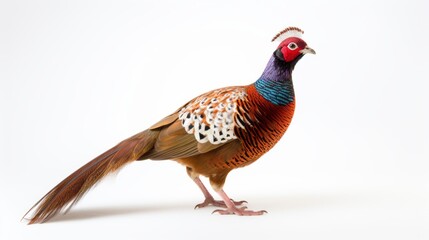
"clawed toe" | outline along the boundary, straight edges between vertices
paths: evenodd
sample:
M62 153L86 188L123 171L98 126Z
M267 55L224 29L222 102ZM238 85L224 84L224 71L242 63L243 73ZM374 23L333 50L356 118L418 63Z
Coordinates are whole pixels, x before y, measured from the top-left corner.
M201 208L209 206L213 206L218 207L227 208L227 206L224 201L220 200L215 200L212 198L207 198L201 203L196 205L194 208L195 209ZM238 207L244 204L247 204L247 201L235 201L231 199L232 203L236 206Z
M226 204L222 201L211 199L205 199L205 201L201 203L196 205L194 209L201 208L209 206L224 207L226 207Z
M247 204L248 202L244 200L240 201L234 201L232 198L231 200L234 204L236 206L240 206L244 204Z
M231 215L248 216L258 216L267 213L267 211L265 210L257 211L245 210L248 208L244 206L245 207L236 208L218 209L212 212L212 214L217 213L221 214L222 215Z

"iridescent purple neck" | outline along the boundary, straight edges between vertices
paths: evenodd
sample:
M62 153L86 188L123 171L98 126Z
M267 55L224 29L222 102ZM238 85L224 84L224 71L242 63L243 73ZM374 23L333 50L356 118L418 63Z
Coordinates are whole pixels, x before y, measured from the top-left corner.
M284 81L291 80L291 69L289 65L290 64L285 63L285 62L278 59L273 55L270 59L265 69L260 78L266 81Z

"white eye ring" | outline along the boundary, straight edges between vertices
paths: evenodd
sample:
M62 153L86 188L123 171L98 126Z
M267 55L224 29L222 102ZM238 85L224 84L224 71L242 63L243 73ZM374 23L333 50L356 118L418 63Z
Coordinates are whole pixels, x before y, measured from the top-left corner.
M294 50L298 47L296 43L292 42L287 45L287 46L290 50Z

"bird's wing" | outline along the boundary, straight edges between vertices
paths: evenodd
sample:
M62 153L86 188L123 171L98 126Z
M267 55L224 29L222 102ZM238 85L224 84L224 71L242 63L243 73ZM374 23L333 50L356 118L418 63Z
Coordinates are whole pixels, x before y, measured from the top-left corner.
M152 151L145 155L144 158L159 159L167 159L182 158L208 152L233 141L239 141L234 132L234 128L244 128L244 119L241 112L239 101L247 101L246 87L230 87L215 90L204 94L190 101L174 113L168 116L152 126L150 130L160 130L159 135Z

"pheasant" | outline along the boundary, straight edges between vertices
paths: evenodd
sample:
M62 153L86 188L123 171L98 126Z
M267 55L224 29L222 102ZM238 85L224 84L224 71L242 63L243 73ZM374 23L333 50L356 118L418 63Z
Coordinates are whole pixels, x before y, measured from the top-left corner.
M291 74L297 62L307 53L316 54L302 39L303 30L295 27L288 27L276 35L271 41L280 40L280 44L274 52L261 76L251 85L220 88L203 94L186 103L176 111L145 130L121 142L86 164L64 179L36 203L23 217L31 215L27 220L29 224L45 222L65 208L71 208L92 187L104 177L131 162L149 159L154 160L173 160L185 166L187 173L201 190L206 199L195 208L205 207L211 205L220 208L214 212L221 214L249 215L263 215L266 211L251 211L242 205L247 201L232 201L223 190L225 179L231 170L251 164L272 148L284 134L291 122L295 107L295 96ZM208 177L213 190L221 197L220 201L215 200L201 181L200 176Z

